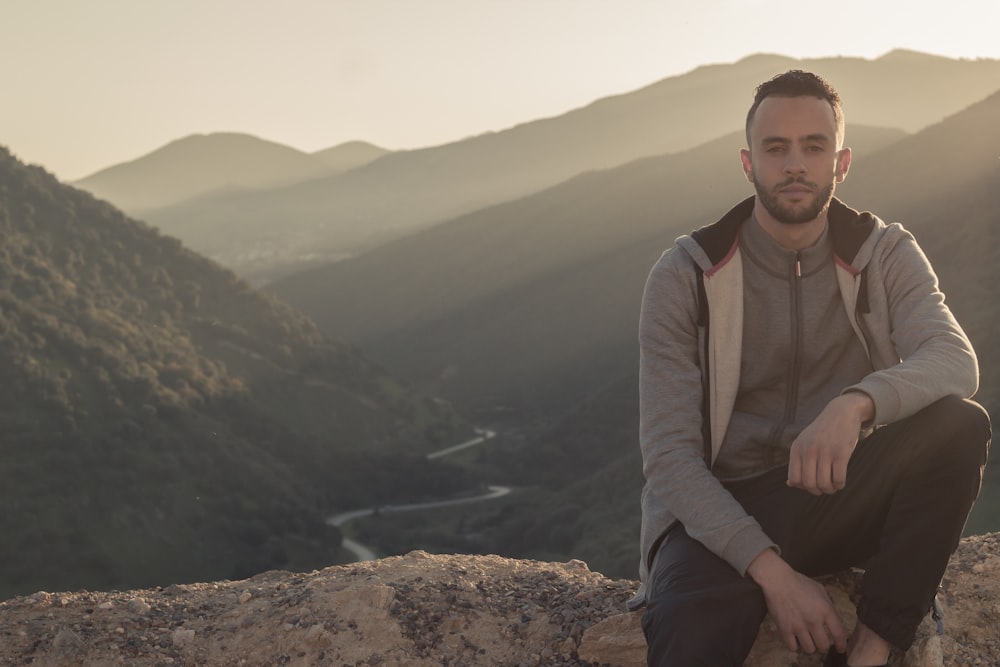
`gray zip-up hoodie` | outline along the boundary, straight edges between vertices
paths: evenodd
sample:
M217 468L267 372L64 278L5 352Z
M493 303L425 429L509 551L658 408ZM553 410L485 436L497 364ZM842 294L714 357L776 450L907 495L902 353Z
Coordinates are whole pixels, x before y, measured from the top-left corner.
M754 197L740 203L716 223L682 237L653 267L646 285L639 328L640 356L640 439L646 483L642 495L640 578L644 583L655 546L674 521L681 521L687 532L744 574L750 562L772 543L759 526L730 495L710 470L724 441L739 387L743 328L743 272L738 229L752 215ZM828 211L828 233L833 246L838 286L851 327L864 348L874 371L843 391L863 391L872 397L876 410L875 425L897 421L948 395L971 397L978 387L978 364L970 343L944 302L934 272L912 236L897 223L887 225L871 213L859 213L834 198ZM629 606L640 605L645 594L642 587Z

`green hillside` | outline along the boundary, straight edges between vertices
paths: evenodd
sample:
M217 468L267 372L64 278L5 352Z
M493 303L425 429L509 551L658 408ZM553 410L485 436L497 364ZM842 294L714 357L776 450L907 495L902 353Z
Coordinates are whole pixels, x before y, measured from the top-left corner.
M347 346L326 339L305 316L254 289L232 274L83 192L64 186L39 167L27 167L0 147L0 397L0 533L0 597L42 589L130 587L245 576L273 567L312 568L339 561L339 533L323 524L326 511L440 495L473 485L466 475L445 465L430 465L421 455L465 436L469 430L444 402L414 394Z

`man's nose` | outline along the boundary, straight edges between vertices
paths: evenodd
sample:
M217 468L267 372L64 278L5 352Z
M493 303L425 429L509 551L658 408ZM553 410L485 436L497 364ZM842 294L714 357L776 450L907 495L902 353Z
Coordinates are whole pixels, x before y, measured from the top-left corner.
M784 172L791 174L800 174L805 172L806 170L805 162L802 154L796 151L790 151L787 156L787 159L784 168Z

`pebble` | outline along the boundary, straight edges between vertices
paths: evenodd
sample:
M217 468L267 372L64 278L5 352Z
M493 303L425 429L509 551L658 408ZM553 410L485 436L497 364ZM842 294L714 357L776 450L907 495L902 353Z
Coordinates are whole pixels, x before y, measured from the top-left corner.
M128 609L131 613L139 615L144 615L150 612L151 608L147 602L139 598L133 598L128 603Z

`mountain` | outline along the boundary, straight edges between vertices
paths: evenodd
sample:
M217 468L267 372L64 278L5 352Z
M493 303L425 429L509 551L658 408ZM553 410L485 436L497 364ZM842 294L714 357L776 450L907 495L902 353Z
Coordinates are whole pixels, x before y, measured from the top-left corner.
M993 339L1000 328L1000 308L994 287L1000 279L1000 138L1000 91L931 127L882 150L867 160L859 160L843 187L843 194L858 207L869 208L889 221L898 220L911 230L932 262L951 307L973 341L981 366L980 400L995 412L1000 408L1000 350Z
M711 220L750 191L734 159L740 138L735 135L681 154L641 160L617 169L584 175L536 195L464 216L345 262L293 276L270 286L278 295L312 315L324 330L350 341L423 385L434 386L467 405L481 408L514 400L527 407L564 395L570 403L590 384L583 379L604 377L632 359L638 302L646 271L675 236ZM871 142L864 128L849 126L855 157L851 173L839 191L848 203L875 211L888 220L901 220L915 232L933 261L959 315L976 340L984 367L984 395L998 401L999 365L988 336L997 326L989 292L998 258L994 254L995 225L1000 143L1000 105L995 94L904 140L885 134Z
M74 184L134 215L140 215L146 210L173 204L210 193L227 192L273 187L337 172L341 169L363 163L361 157L371 153L364 147L337 147L312 155L246 134L230 133L215 133L206 135L193 135L177 140L135 160L109 167L78 181Z
M428 463L423 454L464 437L471 431L444 402L413 392L347 346L324 337L307 317L252 287L231 273L86 193L63 185L40 167L27 167L0 147L0 376L0 507L0 597L42 589L152 585L215 577L246 576L270 568L308 569L340 560L339 533L324 524L324 512L442 495L474 486L466 474L448 465Z
M230 193L149 212L146 219L254 281L267 281L292 270L355 255L388 240L477 209L540 191L588 170L607 169L644 157L686 150L741 128L756 84L789 68L808 68L830 76L845 96L850 124L900 128L911 132L939 120L1000 88L1000 60L961 61L907 52L894 52L874 61L852 58L800 60L770 55L753 56L734 64L706 66L623 95L606 98L554 118L543 119L437 147L393 153L357 169L339 175L261 192Z
M500 472L499 483L515 483L535 490L499 510L486 508L461 516L466 550L536 558L585 558L600 570L618 576L634 570L641 471L637 443L636 351L635 326L644 274L676 234L712 220L738 198L738 175L720 169L734 155L713 144L683 156L692 180L680 178L681 167L669 168L670 155L578 179L555 189L430 230L340 265L344 277L318 271L315 276L331 286L346 281L373 315L360 324L380 351L424 382L449 389L439 370L459 355L470 367L448 369L455 395L484 414L527 422L537 404L550 423L523 437L524 443L481 452L481 463ZM978 398L994 416L1000 409L1000 353L993 340L1000 327L1000 305L995 294L1000 264L1000 123L999 92L934 125L870 151L855 143L855 164L839 193L848 203L903 222L916 236L935 267L949 304L977 348L982 374ZM478 299L423 322L387 321L391 312L415 318L422 308L453 302L455 290L473 294L475 285L496 285L502 268L515 273L522 268L530 277L492 295L481 289ZM574 243L576 229L588 230L587 209L606 219L606 253L582 254L570 265L546 236ZM988 466L982 494L967 526L967 534L1000 528L1000 466ZM414 521L404 527L384 516L379 530L368 528L374 544L437 545L432 531ZM514 228L509 238L486 237L483 250L470 249L467 263L446 263L490 226L476 226L492 214ZM651 228L643 214L660 221L663 231L635 241L610 238L632 227ZM346 328L354 319L338 320L333 314L359 305L332 299L326 326ZM531 272L535 262L550 253L564 265L546 276ZM403 265L406 256L439 246L443 251L429 256L421 271L415 258ZM691 218L667 215L653 204L661 199ZM634 185L627 197L613 195L612 183ZM475 375L474 382L462 382L462 371ZM544 219L564 233L542 228ZM698 206L715 209L698 214Z
M635 364L635 331L642 288L650 267L676 236L705 222L752 191L743 177L738 158L743 133L737 132L689 151L637 161L615 169L587 174L523 199L479 211L387 245L359 257L284 279L269 286L279 297L305 311L329 334L352 342L394 370L473 409L547 410L570 406ZM858 159L906 135L897 130L851 127Z
M333 173L341 173L365 165L390 152L388 150L363 141L345 142L333 147L312 153L313 156L320 159L328 165Z

